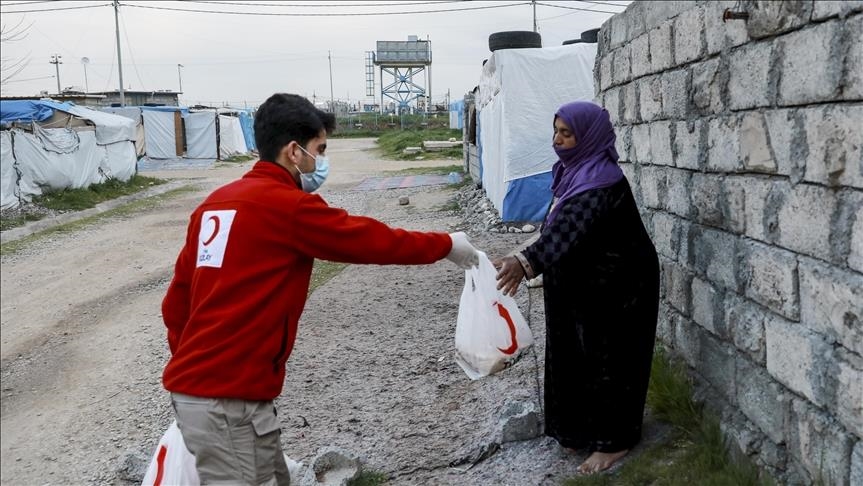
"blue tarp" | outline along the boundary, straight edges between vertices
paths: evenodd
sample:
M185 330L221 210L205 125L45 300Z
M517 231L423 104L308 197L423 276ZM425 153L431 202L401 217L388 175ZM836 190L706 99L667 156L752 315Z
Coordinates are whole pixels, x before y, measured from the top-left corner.
M248 150L257 150L255 142L253 123L253 119L249 111L239 111L239 119L246 145Z
M9 125L13 122L30 122L35 121L40 122L46 120L52 116L55 110L67 111L71 108L71 104L44 100L4 100L0 102L0 122L5 125Z
M503 211L501 217L502 221L542 221L545 216L553 195L550 189L552 178L552 171L539 174L510 181L503 203Z

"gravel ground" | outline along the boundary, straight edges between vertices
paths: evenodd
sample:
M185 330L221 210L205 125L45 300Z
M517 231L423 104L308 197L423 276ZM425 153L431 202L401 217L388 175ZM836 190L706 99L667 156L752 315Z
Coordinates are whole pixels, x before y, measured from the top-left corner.
M161 372L169 355L159 309L191 209L213 188L244 173L252 163L203 170L148 174L189 184L197 189L130 217L108 219L71 233L55 233L2 260L2 469L0 483L12 485L49 484L139 484L156 442L172 420L167 393L161 388ZM283 429L282 444L287 455L308 464L322 447L336 446L362 456L364 467L388 474L391 484L552 485L572 476L582 457L571 456L546 437L500 444L500 422L510 404L519 403L541 409L542 364L544 333L541 289L521 288L516 298L534 333L537 345L515 365L494 376L471 382L453 360L455 323L465 274L446 260L427 266L350 265L311 295L302 317L283 392L276 402ZM378 160L369 140L330 140L333 176L321 192L330 204L411 230L466 231L472 242L492 257L504 255L522 244L533 234L505 231L481 193L472 186L431 186L368 192L351 190L363 177L405 167L461 164L459 160L400 162ZM648 422L648 443L658 435L652 422ZM402 195L411 199L407 206L397 204Z

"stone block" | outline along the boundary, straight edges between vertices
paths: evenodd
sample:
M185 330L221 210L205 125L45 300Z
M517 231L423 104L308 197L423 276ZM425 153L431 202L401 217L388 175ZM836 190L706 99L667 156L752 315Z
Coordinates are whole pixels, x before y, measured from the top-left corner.
M822 484L839 485L850 485L851 452L855 441L853 437L848 434L825 413L800 400L793 400L791 410L788 435L788 447L792 455L800 461L814 481Z
M858 354L863 356L863 277L858 273L827 265L812 259L802 258L799 264L799 284L801 311L801 321L814 330L827 336L833 341Z
M741 412L767 436L773 443L780 443L785 442L786 421L789 417L791 398L778 383L773 380L764 368L742 357L736 357L737 394L738 402Z
M737 348L742 351L753 361L762 365L766 364L765 323L771 315L763 308L732 293L726 293L726 328L731 340Z
M758 112L750 111L741 115L739 132L740 148L740 154L744 167L747 171L771 173L776 172L777 165L774 159L763 114Z
M795 321L799 318L798 272L796 256L790 252L756 242L744 241L741 246L740 269L738 280L743 286L746 296L779 314Z
M498 424L500 444L511 442L534 439L540 435L540 423L538 407L533 401L506 401L502 414Z
M840 266L848 264L850 268L854 268L853 262L863 251L859 238L855 240L855 224L863 214L863 191L858 191L851 189L842 189L837 192L838 199L836 211L831 219L830 232L831 257L829 261Z
M705 45L703 19L703 8L697 7L680 13L676 19L674 25L674 57L675 65L680 65L693 61L702 57L705 51Z
M692 210L694 221L701 224L720 227L722 226L723 218L722 208L719 203L723 190L723 183L722 176L717 174L693 173L691 181L692 182L691 195Z
M662 89L660 76L653 76L640 79L638 85L638 94L641 121L649 122L661 117L662 113Z
M720 205L722 216L721 227L736 234L744 234L746 228L745 223L746 211L745 202L745 189L742 182L746 179L729 176L724 179L720 201Z
M617 127L616 131L615 148L618 153L620 162L630 162L629 150L631 145L631 126L626 125L624 126Z
M683 317L678 315L675 324L675 349L679 355L690 367L697 368L701 364L702 348L702 336L707 333L696 324Z
M734 172L741 168L738 132L739 123L737 117L733 116L710 119L708 126L707 155L705 169L709 171Z
M797 252L827 260L831 259L831 221L837 206L836 191L824 187L806 184L798 184L788 193L784 195L785 199L779 210L778 217L779 229L775 241L783 247Z
M707 125L700 119L684 121L676 122L674 150L675 156L675 167L682 168L697 170L701 167L706 144L706 129Z
M796 109L771 109L763 112L767 126L768 138L776 168L775 173L782 175L790 176L791 182L796 183L802 180L809 148L804 130L804 120L803 111Z
M776 197L770 198L771 194L783 195L783 191L790 191L790 185L784 181L777 181L762 177L752 176L733 176L732 179L737 180L744 190L744 207L745 235L751 238L762 241L770 241L767 235L772 235L778 227L778 218L777 214L783 200L775 201Z
M693 277L691 290L692 304L692 319L697 323L713 334L723 338L727 335L725 328L724 315L725 306L724 301L725 294L723 290L717 289L706 280L698 277Z
M649 124L650 141L651 151L651 163L658 165L666 165L673 166L674 162L672 152L672 122L666 121L656 121Z
M720 393L725 400L732 404L737 404L736 389L736 368L734 355L722 341L708 334L701 334L701 345L699 357L696 368Z
M807 23L811 16L813 2L778 2L771 0L756 0L747 3L747 10L749 17L746 23L748 33L750 37L757 39L770 36L791 30Z
M675 261L678 259L680 244L680 235L681 227L678 222L678 218L673 215L661 211L657 211L652 213L652 232L651 237L658 253L662 256Z
M677 16L682 12L695 7L694 3L688 0L669 0L667 1L645 2L633 2L629 8L634 8L632 13L643 17L645 22L645 27L649 30L656 27L664 22ZM639 6L642 10L634 10Z
M634 155L634 161L643 164L651 163L651 145L649 128L649 124L639 124L632 127L632 149L630 156Z
M613 52L610 52L599 60L599 72L600 76L599 83L601 90L605 91L613 85L612 70L612 64L614 57Z
M648 32L651 67L651 72L656 72L663 71L670 68L673 62L671 42L672 42L672 21L667 21Z
M847 262L849 267L859 272L863 273L863 205L857 205L853 211L848 214L854 214L847 219L851 222L846 226L850 228L850 245L849 254Z
M667 169L661 167L651 166L644 166L641 171L640 176L642 199L642 204L648 208L659 209L664 209L667 191L667 182L666 177Z
M785 106L835 100L841 94L843 64L845 53L842 48L842 30L838 21L832 21L788 34L778 40L778 47L781 51L780 60L781 77L778 88L778 104Z
M850 431L858 436L863 436L863 359L858 355L838 350L834 367L829 369L827 380L826 400L831 411L835 411L837 419Z
M627 32L627 23L625 17L627 15L615 15L608 19L607 23L610 31L610 42L609 46L610 50L615 49L629 40Z
M851 467L849 484L854 485L858 485L863 484L863 440L858 440L853 449L851 460Z
M849 19L845 25L844 34L845 38L843 43L848 45L845 71L846 75L844 82L843 99L850 100L859 100L863 99L863 15L857 15L853 19ZM863 5L863 2L853 2L859 5Z
M765 324L766 352L767 369L771 375L790 389L820 406L824 404L824 379L823 374L826 370L820 367L824 361L824 356L831 354L829 345L821 336L810 331L801 325L771 315Z
M622 107L623 122L629 124L637 123L639 115L637 92L638 89L637 82L631 82L620 87L621 94L623 98Z
M663 114L668 118L685 118L688 112L688 105L690 78L690 71L687 69L680 69L675 71L667 71L661 75Z
M649 34L643 34L632 40L630 44L631 48L630 54L631 58L631 74L633 78L638 78L650 73L651 69L649 42Z
M806 158L804 180L834 186L843 185L863 189L863 131L860 127L863 119L863 106L828 105L803 109L803 124L808 150Z
M692 65L692 74L691 105L696 112L703 115L721 113L725 106L723 94L724 86L728 79L727 70L721 69L719 57Z
M710 55L716 54L724 49L738 46L748 41L748 35L746 29L745 22L739 21L729 21L723 22L722 20L725 9L734 9L737 1L711 1L704 4L704 19L707 54Z
M705 278L720 287L725 289L734 290L738 288L737 273L735 267L737 256L738 237L720 230L699 226L693 226L690 233L691 245L688 263L695 273Z
M814 8L812 14L812 20L823 20L827 18L835 16L844 17L851 13L856 12L863 11L863 0L819 0L814 3Z
M631 62L630 55L631 49L629 44L625 44L614 51L612 74L613 84L616 85L629 81L631 75L630 70Z
M666 346L673 348L674 346L676 314L666 302L661 300L659 304L658 320L657 325L657 340Z
M666 299L671 306L684 316L689 316L691 307L691 282L692 276L683 266L673 262L664 262L662 266L662 284L665 293Z
M603 107L608 111L611 122L618 127L618 131L622 120L620 93L620 89L616 88L610 88L603 93Z
M729 56L728 105L731 110L739 110L770 105L773 101L770 83L770 69L773 56L774 46L773 42L759 42L750 44L734 49Z
M691 175L689 171L674 169L670 169L667 175L667 191L666 208L671 212L677 215L685 218L689 217L691 210L691 206L689 194L690 192L690 181Z

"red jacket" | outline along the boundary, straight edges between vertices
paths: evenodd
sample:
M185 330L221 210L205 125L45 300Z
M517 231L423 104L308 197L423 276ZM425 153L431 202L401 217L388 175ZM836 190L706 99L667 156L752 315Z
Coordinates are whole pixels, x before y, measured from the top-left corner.
M342 209L329 207L320 196L304 193L288 171L274 163L260 161L241 178L214 191L191 215L185 244L177 259L174 276L161 306L172 355L164 371L163 382L167 390L196 396L256 400L271 400L281 392L285 373L285 364L293 348L299 318L304 308L314 259L373 264L428 264L444 258L451 249L451 240L446 233L417 232L391 228L372 218L350 215Z

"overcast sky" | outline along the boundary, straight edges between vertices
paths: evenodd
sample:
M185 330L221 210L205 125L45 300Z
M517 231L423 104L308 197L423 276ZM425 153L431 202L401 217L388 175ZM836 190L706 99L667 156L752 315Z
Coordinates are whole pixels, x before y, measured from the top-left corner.
M119 15L124 85L133 90L179 90L182 78L181 104L256 106L274 92L289 92L319 99L330 99L328 51L332 57L333 96L338 100L371 100L365 93L365 52L375 50L377 40L406 40L410 34L432 41L431 81L433 102L444 102L448 89L455 100L478 84L483 59L489 58L488 35L495 32L533 29L533 8L529 1L391 1L380 0L338 1L215 1L155 2L122 0ZM25 39L3 42L2 53L4 65L28 57L28 67L2 86L2 95L37 95L41 91L57 92L55 66L49 63L53 54L61 55L60 86L85 86L84 56L90 60L85 71L90 92L118 89L114 11L109 0L48 2L27 0L0 1L4 35L23 19L22 27L29 26ZM578 38L582 31L601 26L613 13L623 11L628 1L538 1L535 14L544 46L559 46L565 40ZM170 8L224 12L265 13L271 15L242 15L166 10ZM398 15L362 15L363 13L412 12ZM418 11L476 9L433 13L414 13ZM64 9L20 14L15 11ZM376 68L376 93L380 92L379 72ZM424 87L426 79L422 75L416 80Z

